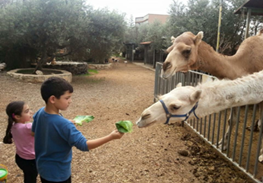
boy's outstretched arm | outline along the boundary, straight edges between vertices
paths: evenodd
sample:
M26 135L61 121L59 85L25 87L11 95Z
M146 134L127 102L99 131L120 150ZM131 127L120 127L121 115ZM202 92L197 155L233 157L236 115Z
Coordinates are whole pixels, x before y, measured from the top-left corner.
M112 140L116 139L120 139L124 134L125 133L121 133L117 130L115 130L108 135L97 139L91 140L89 140L86 142L89 150L96 148Z

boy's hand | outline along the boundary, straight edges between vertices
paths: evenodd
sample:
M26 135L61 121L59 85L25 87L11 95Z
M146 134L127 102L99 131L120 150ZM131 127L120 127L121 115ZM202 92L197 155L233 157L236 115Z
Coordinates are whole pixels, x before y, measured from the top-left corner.
M111 132L110 136L114 139L118 139L123 138L121 137L125 134L120 132L116 129L112 132Z
M73 119L69 119L69 121L71 121L74 125L75 123L75 121Z

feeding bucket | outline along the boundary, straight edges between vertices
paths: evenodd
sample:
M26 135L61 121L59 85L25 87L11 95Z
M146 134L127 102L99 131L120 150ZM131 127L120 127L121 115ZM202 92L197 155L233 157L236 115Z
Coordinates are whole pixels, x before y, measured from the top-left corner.
M8 172L6 166L5 166L1 164L0 165L0 183L6 183L7 181L7 176Z

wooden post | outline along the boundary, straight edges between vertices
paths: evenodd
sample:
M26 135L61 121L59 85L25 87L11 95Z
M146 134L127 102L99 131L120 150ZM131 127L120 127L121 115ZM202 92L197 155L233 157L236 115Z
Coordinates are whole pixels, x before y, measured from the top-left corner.
M132 57L131 62L135 61L134 60L134 45L133 43L131 49Z
M222 0L220 0L219 15L218 22L218 26L217 41L216 50L218 53L220 38L220 33L221 23L222 9Z
M249 8L247 12L246 26L245 39L249 36L249 32L250 26L249 27L251 14L251 9Z
M148 60L148 46L150 45L145 44L144 47L145 45L144 54L144 64L147 64Z
M153 53L153 68L155 68L156 62L156 50L154 50Z

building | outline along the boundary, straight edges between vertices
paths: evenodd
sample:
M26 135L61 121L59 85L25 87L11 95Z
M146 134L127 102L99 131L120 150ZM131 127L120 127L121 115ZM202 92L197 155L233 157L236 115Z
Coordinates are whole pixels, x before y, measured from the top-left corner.
M137 25L148 24L155 22L153 21L158 21L162 23L164 23L168 21L169 15L157 14L148 14L143 17L136 17L135 20L135 25L136 25L139 26Z

